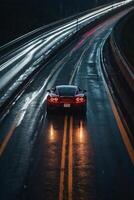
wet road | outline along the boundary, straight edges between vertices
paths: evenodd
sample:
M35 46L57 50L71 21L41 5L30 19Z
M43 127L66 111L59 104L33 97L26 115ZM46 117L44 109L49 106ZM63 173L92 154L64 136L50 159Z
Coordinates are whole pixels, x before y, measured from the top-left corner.
M120 15L113 17L89 31L67 46L64 50L60 52L48 63L44 67L25 89L0 124L0 196L0 200L82 200L114 200L118 199L127 200L134 200L134 175L133 156L131 157L124 143L119 125L119 121L116 120L117 114L112 108L115 106L111 102L110 97L106 89L101 70L100 55L102 45L111 31L114 24ZM46 112L45 101L47 93L46 90L58 84L68 84L68 83L77 85L87 90L87 97L88 101L86 117L67 113L48 116Z

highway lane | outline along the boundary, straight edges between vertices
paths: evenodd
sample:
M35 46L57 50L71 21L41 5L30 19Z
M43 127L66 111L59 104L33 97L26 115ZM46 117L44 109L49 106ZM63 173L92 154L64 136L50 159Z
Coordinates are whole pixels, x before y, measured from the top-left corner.
M29 42L22 45L5 55L1 57L0 62L0 90L1 94L0 99L0 106L2 106L4 102L8 100L11 96L24 81L33 71L37 69L39 65L41 65L48 56L56 49L68 38L77 31L84 26L90 23L101 16L121 6L126 4L127 2L123 1L123 2L112 4L91 12L91 13L82 16L78 18L78 20L75 19L65 24L60 25L57 27L49 31L41 33L40 32L43 28L38 28L39 33L37 37L30 37L32 38ZM8 46L10 44L14 43L14 41L4 46ZM3 47L0 50L2 51Z
M100 59L99 58L101 46L106 37L110 32L116 18L112 18L91 30L78 39L79 40L68 47L43 68L33 81L25 90L0 125L1 130L0 139L0 197L2 200L19 199L48 199L70 199L81 199L86 200L90 199L109 200L117 199L132 200L134 197L133 187L134 181L134 169L124 144L116 121L111 106L108 95L105 88L101 73ZM72 116L67 113L63 114L58 114L51 116L46 115L45 107L46 89L58 84L66 84L73 83L77 84L81 87L87 89L88 103L86 117L75 115Z

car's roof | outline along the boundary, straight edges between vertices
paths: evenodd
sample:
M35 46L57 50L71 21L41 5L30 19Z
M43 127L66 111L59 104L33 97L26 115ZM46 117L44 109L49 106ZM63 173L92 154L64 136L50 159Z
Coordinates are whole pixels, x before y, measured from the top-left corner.
M73 88L77 89L78 87L79 86L71 85L60 85L56 86L57 89L64 88Z

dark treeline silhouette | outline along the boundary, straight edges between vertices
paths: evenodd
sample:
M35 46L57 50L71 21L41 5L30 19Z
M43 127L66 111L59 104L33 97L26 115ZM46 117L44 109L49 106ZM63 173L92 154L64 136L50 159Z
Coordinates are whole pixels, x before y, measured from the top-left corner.
M95 7L104 4L112 2L111 0L0 0L0 25L1 29L0 34L0 46L9 41L19 36L43 25L45 25L57 20L65 18L75 14Z

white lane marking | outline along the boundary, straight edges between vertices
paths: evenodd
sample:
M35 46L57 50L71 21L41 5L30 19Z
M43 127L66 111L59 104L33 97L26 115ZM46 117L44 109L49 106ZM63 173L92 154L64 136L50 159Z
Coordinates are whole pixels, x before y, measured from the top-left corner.
M92 52L91 52L87 62L89 63L89 64L94 62L93 57L95 53L97 44L97 42L94 44L93 45Z
M72 84L73 80L75 76L78 72L80 68L82 61L82 59L85 53L89 47L87 47L82 53L78 61L75 66L75 68L69 82L69 84Z

